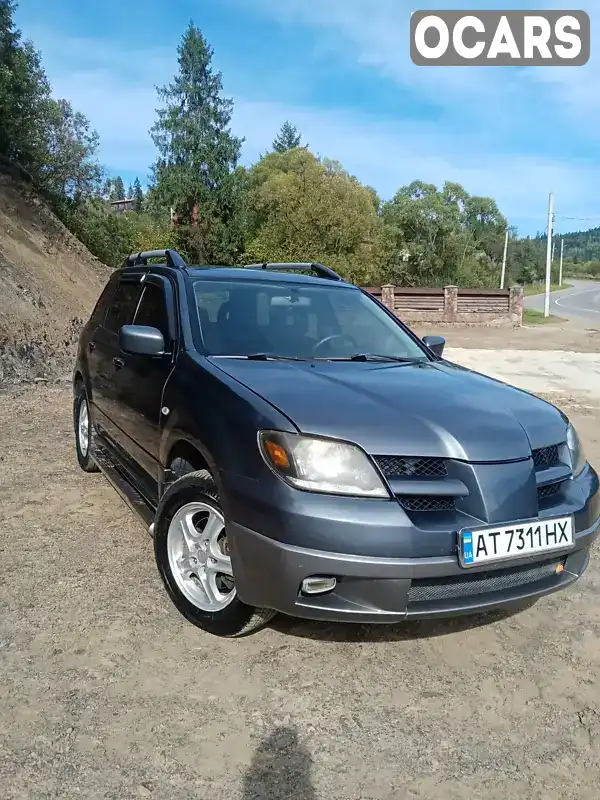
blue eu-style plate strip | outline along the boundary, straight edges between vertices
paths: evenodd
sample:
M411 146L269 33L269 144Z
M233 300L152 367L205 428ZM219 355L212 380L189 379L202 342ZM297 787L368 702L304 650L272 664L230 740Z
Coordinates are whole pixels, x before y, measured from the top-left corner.
M463 533L462 539L463 559L464 564L470 564L474 563L473 542L473 537L471 533Z

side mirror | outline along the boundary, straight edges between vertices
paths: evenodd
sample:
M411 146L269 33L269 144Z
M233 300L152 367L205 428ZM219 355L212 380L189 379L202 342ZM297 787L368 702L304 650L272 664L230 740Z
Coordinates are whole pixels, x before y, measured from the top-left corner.
M437 356L441 358L442 356L445 345L445 341L444 337L436 335L428 335L423 337L423 341L426 346Z
M165 349L165 344L163 335L157 328L138 325L126 325L121 327L119 334L119 341L121 350L127 354L154 356L163 354Z

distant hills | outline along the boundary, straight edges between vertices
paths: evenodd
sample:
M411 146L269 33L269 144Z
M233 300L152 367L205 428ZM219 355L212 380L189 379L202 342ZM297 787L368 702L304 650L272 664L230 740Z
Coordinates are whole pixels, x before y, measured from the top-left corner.
M556 239L558 248L560 238L564 239L564 255L565 261L569 261L575 264L585 262L600 261L600 227L596 227L588 230L573 232L558 235ZM541 243L545 244L547 237L544 235L535 238ZM558 257L558 250L555 255Z

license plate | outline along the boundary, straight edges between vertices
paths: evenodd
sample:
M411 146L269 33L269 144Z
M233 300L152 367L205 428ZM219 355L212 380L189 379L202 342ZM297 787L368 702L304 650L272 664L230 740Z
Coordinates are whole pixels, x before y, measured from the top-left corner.
M521 558L529 555L554 551L571 547L574 542L574 532L573 517L568 516L542 520L537 519L517 522L506 525L467 529L462 529L459 533L459 560L462 567L469 567L482 564Z

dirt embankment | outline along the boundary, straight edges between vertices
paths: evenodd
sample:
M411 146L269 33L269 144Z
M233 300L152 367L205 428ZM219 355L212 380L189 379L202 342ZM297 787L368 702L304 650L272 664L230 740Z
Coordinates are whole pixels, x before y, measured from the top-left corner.
M83 320L88 316L110 273L58 219L25 178L0 164L0 279L2 289L0 293L0 386L40 377L53 378L70 372L78 333Z

